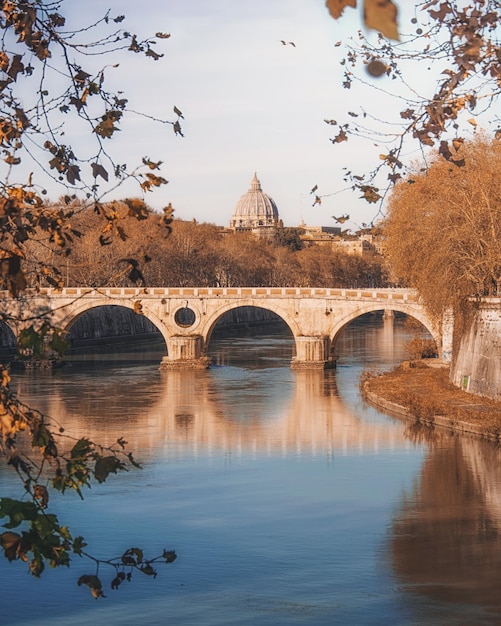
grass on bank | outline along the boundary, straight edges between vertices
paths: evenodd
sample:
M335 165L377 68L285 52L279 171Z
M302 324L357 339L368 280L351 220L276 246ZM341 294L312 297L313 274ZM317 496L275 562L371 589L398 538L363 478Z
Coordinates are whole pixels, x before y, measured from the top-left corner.
M430 367L426 361L405 362L393 371L377 374L365 372L361 379L362 392L372 392L377 396L407 409L409 417L413 417L418 421L425 421L433 423L434 418L438 416L457 422L465 422L473 425L488 437L501 439L501 402L468 393L458 388L449 381L449 367Z

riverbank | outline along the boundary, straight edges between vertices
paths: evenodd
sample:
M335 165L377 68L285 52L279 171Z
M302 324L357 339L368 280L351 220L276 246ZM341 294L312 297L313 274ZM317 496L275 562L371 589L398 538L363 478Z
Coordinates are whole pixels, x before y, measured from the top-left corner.
M479 436L490 440L501 441L501 402L467 393L452 384L449 379L449 368L445 366L435 367L436 361L406 362L393 371L380 374L365 373L361 382L362 394L369 403L392 415L412 420L431 428L438 427Z

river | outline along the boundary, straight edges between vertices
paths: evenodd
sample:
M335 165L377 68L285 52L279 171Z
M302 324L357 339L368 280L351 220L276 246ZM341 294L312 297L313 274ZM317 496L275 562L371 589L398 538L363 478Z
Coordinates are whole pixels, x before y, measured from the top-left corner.
M347 327L337 343L338 367L336 371L290 371L291 339L282 333L238 334L212 341L210 351L216 364L209 371L159 372L160 352L123 353L70 363L54 373L16 373L12 384L23 398L52 417L75 437L87 435L108 445L123 436L144 468L117 475L85 492L83 502L74 494L53 497L51 506L73 533L85 536L91 552L103 557L117 556L129 547L140 546L151 556L173 548L179 557L173 564L159 566L156 580L137 573L117 591L105 588L106 599L92 600L87 588L76 586L79 575L96 573L91 563L74 556L70 569L46 570L39 581L29 575L25 564L0 561L2 609L0 623L7 626L114 625L235 626L401 625L472 625L501 623L499 577L501 570L501 467L499 450L491 444L449 433L429 433L380 413L362 400L357 386L362 369L384 369L406 358L402 347L410 334L399 318L393 324L370 315ZM12 470L0 465L2 495L19 495L20 489ZM109 583L114 573L101 569L102 578Z

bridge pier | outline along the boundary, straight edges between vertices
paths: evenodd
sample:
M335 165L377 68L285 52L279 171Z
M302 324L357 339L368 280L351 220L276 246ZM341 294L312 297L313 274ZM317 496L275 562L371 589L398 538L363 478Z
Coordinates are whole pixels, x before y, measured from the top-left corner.
M204 352L203 345L204 347L203 337L199 335L190 335L186 336L180 335L171 336L168 343L168 355L162 358L160 366L160 370L198 369L207 369L210 364L210 359Z
M336 364L335 360L330 354L330 338L327 336L299 336L295 338L296 344L296 354L291 363L291 369L297 370L310 369L326 369L335 368Z

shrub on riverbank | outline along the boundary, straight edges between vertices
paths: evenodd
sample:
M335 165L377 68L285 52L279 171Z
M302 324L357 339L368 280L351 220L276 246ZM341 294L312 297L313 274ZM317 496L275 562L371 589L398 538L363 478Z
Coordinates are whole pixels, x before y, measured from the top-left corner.
M438 358L436 343L433 339L428 339L420 337L416 337L405 344L405 351L409 359L413 360L420 359L427 359Z

